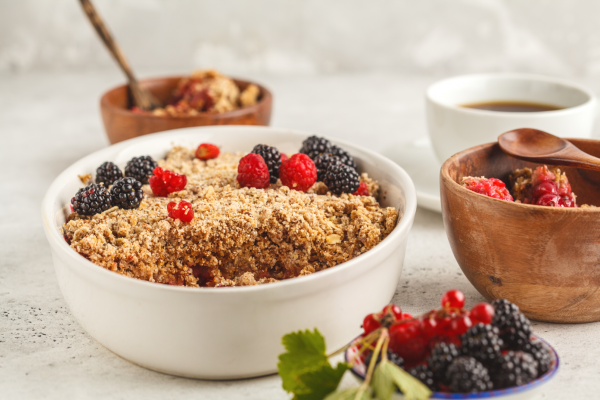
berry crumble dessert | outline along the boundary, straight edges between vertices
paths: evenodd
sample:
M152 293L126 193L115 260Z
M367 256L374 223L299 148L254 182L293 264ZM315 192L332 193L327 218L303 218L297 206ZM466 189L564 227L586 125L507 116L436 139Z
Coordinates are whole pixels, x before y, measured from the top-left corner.
M245 286L272 282L309 274L338 265L371 249L392 232L401 216L394 207L381 207L378 201L380 186L365 173L359 174L352 156L321 138L311 137L305 141L300 153L288 157L272 146L259 144L248 154L220 152L217 146L207 143L200 144L197 149L173 147L164 160L155 161L150 156L134 157L123 170L108 160L96 170L95 182L79 190L71 201L72 211L63 227L64 236L72 249L99 266L126 276L158 283L198 287ZM316 166L314 159L325 156L329 159ZM310 147L310 154L301 152Z
M190 77L182 78L165 108L160 107L150 111L145 111L135 106L130 109L136 113L171 117L194 116L204 112L209 113L221 113L256 104L260 95L260 89L252 83L242 91L232 79L214 70L197 70L192 73Z
M590 208L595 206L585 205L579 206L576 202L577 196L573 192L566 174L557 167L550 167L543 165L534 169L526 168L514 170L509 179L511 191L507 189L504 182L496 178L474 177L463 177L461 182L462 186L474 192L505 201L542 206L574 208L580 207L585 208Z

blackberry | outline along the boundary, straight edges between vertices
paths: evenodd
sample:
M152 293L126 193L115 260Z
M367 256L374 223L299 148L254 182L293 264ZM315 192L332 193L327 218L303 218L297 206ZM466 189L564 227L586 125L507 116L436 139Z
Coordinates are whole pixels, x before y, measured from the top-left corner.
M142 188L142 183L130 177L122 178L116 181L111 188L110 192L112 196L112 204L123 209L136 209L139 207L144 195Z
M323 181L331 192L337 195L344 193L353 193L358 189L360 182L357 172L352 168L338 161L332 161L329 165L326 171L325 177Z
M460 354L460 352L456 345L442 342L439 342L434 345L428 358L427 362L434 375L434 380L437 382L441 382L447 385L446 376L446 371L449 366Z
M521 351L508 351L502 358L498 366L493 369L493 384L496 389L500 389L523 385L532 381L537 377L538 371L538 362L534 359L532 355Z
M149 156L141 156L132 158L127 164L124 171L124 175L127 177L131 177L135 179L143 184L148 184L149 180L153 173L153 170L159 165Z
M462 356L455 359L449 367L446 374L446 378L449 383L449 391L455 393L466 393L481 392L491 390L493 386L487 369L473 357Z
M505 348L511 350L522 350L530 342L530 338L532 331L530 321L524 314L517 312L518 313L506 314L495 314L492 324L498 328L500 337L503 340Z
M314 161L315 165L317 169L317 181L324 181L327 169L331 162L340 162L339 158L331 155L331 153L324 153L317 157Z
M403 369L404 366L404 362L403 358L399 356L399 355L388 349L387 353L387 357L389 361ZM369 352L365 357L364 363L367 369L369 367L372 357L373 352ZM381 360L381 352L379 355L376 363L379 363Z
M434 379L434 375L430 368L425 365L419 365L413 368L412 368L407 371L414 377L420 381L425 385L432 391L437 391L437 386Z
M279 151L274 147L262 144L258 144L253 149L251 153L257 154L262 156L268 168L270 176L270 183L275 184L279 177L279 168L281 164L281 155Z
M331 145L331 155L334 156L338 157L343 164L347 165L355 170L357 170L357 165L355 161L351 155L347 152L341 148L335 145Z
M91 184L83 188L80 188L76 194L71 200L74 211L81 215L91 216L102 212L108 209L112 206L112 197L109 191L101 184Z
M97 168L95 182L98 184L103 183L105 187L112 185L115 181L123 177L123 173L118 166L111 162L107 161Z
M535 342L531 342L526 345L524 349L525 352L531 354L538 363L538 376L545 374L550 368L552 360L552 356L546 347L541 342L537 341Z
M509 301L505 299L497 299L491 303L494 308L495 312L494 314L494 318L501 318L502 316L506 316L511 314L520 313L519 307Z
M502 356L501 350L503 345L503 341L499 336L499 330L495 326L479 323L471 328L461 336L462 347L461 349L463 354L474 358L486 366L494 365Z
M332 144L328 140L324 138L320 138L316 136L311 136L303 141L302 147L299 151L300 153L308 155L313 161L320 155L324 153L331 153Z

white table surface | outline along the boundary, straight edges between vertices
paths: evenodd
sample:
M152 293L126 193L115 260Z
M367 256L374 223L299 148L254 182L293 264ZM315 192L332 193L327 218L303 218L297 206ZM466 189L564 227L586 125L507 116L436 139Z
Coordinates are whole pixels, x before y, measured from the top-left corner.
M129 399L288 399L277 375L238 381L213 382L180 378L150 371L123 360L103 347L83 331L67 310L56 281L50 251L41 225L40 202L49 184L65 168L82 157L108 145L99 116L98 99L102 91L121 82L119 73L112 71L55 74L50 72L0 76L0 269L0 399L77 399L98 398ZM423 90L436 78L415 76L353 75L313 77L255 77L271 88L275 94L273 126L293 128L346 139L380 151L393 144L425 136ZM419 209L409 241L403 275L393 300L409 313L420 314L438 306L441 294L447 289L457 288L465 292L469 306L483 300L463 275L451 252L439 214ZM543 389L543 399L590 399L600 397L600 324L563 325L533 322L534 331L554 345L561 357L562 365L557 377ZM342 384L350 386L354 382L347 376Z

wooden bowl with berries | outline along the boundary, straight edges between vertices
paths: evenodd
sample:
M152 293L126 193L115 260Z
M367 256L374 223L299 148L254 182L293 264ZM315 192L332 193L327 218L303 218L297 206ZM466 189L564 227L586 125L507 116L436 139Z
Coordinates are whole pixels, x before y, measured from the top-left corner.
M440 186L443 217L448 238L456 260L466 276L481 294L490 300L505 298L518 305L529 318L542 321L565 323L580 323L600 320L600 211L600 173L581 169L541 165L519 160L504 153L496 142L467 149L454 155L443 164L440 173ZM596 157L600 156L600 140L568 139L578 148Z
M272 108L272 94L266 87L244 80L227 78L213 71L196 71L190 76L182 76L148 79L139 82L141 86L148 90L165 106L151 111L145 111L133 106L128 85L122 85L112 89L102 95L100 102L101 113L106 133L111 144L151 133L189 127L215 125L258 125L269 126ZM199 80L208 73L216 74L206 86ZM230 92L223 94L223 87L230 88ZM213 83L213 89L209 86Z

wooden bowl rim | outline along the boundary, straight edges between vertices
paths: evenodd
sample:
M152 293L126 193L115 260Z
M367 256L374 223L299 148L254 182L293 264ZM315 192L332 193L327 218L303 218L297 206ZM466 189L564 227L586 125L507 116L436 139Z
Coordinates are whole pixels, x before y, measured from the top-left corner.
M222 119L230 117L239 117L247 114L251 114L256 112L265 106L265 103L272 101L272 95L269 89L262 85L255 82L239 79L234 77L230 77L237 85L238 83L253 84L259 87L262 97L256 104L221 113L200 112L199 115L192 116L188 115L173 117L175 116L160 116L149 114L148 115L135 113L126 108L114 106L108 99L108 95L115 91L127 88L128 84L119 85L108 90L102 94L100 101L101 107L108 109L113 113L130 116L137 118L168 120L177 120L184 119L191 120ZM148 78L138 81L142 84L149 82L178 79L180 80L189 76L186 75L178 75L174 76L168 76Z
M441 178L445 186L450 185L460 188L464 193L475 201L486 201L497 202L497 206L514 207L519 207L524 209L534 210L540 212L573 212L600 213L600 207L592 208L581 208L547 207L535 205L511 202L494 198L476 193L468 189L456 182L450 176L448 172L449 166L463 156L468 154L477 152L491 147L498 144L496 141L472 147L455 154L445 161L442 165L440 172ZM590 139L575 139L581 141L600 143L600 140ZM569 138L565 140L571 141Z

